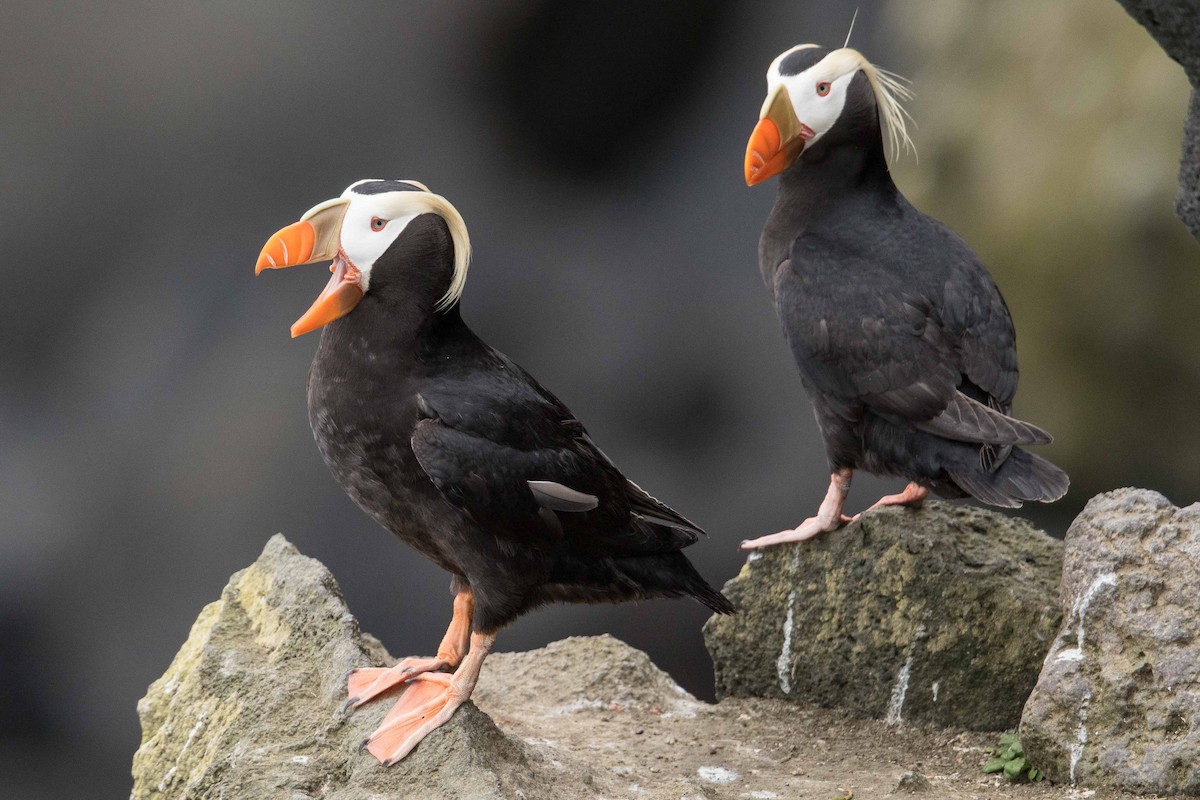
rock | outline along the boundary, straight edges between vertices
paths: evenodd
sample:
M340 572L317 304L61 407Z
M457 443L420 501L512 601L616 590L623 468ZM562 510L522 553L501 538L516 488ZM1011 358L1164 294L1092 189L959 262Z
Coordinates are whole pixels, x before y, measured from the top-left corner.
M1029 760L1053 781L1163 794L1200 794L1200 591L1200 503L1179 510L1157 492L1124 489L1093 497L1067 532L1062 588L1063 623L1023 714L1019 734Z
M1200 81L1200 9L1194 0L1118 0L1130 15L1149 32L1169 56L1182 65L1194 86Z
M895 793L908 793L912 794L923 793L929 791L931 787L929 780L920 772L913 770L902 774L898 780L895 789Z
M1200 240L1200 91L1200 24L1200 9L1195 0L1118 0L1131 16L1146 28L1168 55L1183 66L1193 88L1185 126L1176 210L1178 215L1196 238Z
M679 686L668 674L657 668L646 654L608 635L591 637L571 637L531 652L493 654L487 661L474 697L484 707L496 704L519 707L553 717L588 709L606 709L633 713L653 710L654 714L689 718L712 710Z
M134 798L180 798L224 800L391 800L395 798L564 798L650 800L882 797L910 791L933 800L981 796L979 768L993 734L947 731L919 725L895 726L833 710L766 698L727 698L715 705L698 702L636 650L609 636L570 638L527 653L495 653L486 661L474 699L397 766L385 770L357 746L391 705L386 699L343 715L344 673L355 665L391 663L379 642L357 629L329 572L276 536L255 564L232 577L219 602L205 608L175 661L139 706L145 736L134 762ZM1073 800L1071 787L1041 787L1039 796ZM988 797L1026 797L989 784Z
M1179 191L1176 201L1176 213L1189 228L1194 237L1200 240L1200 91L1193 89L1189 105L1182 143L1182 156L1179 177ZM1200 81L1200 77L1192 77L1193 87Z
M741 573L724 587L739 612L734 617L709 619L704 637L713 660L718 697L776 697L897 721L921 721L976 730L1000 730L1015 726L1061 617L1056 604L1062 545L1023 520L970 507L931 502L922 510L884 508L817 540L772 548L750 556Z
M253 565L233 575L218 601L204 608L172 664L137 706L144 736L133 762L134 798L266 798L350 800L357 798L545 798L592 795L591 769L564 757L551 762L542 752L498 730L493 721L470 702L398 766L386 770L358 748L393 704L379 701L350 714L342 712L347 671L358 666L389 664L393 661L375 639L361 633L330 573L318 562L300 555L282 536L276 535Z

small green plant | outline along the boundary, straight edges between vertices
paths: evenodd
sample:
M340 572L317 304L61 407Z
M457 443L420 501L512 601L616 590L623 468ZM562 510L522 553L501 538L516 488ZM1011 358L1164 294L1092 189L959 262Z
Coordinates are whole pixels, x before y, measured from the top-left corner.
M998 746L987 750L993 757L983 765L982 771L986 774L1002 772L1007 780L1014 782L1025 780L1035 783L1044 779L1043 773L1029 763L1018 737L1015 733L1005 733L1000 736Z

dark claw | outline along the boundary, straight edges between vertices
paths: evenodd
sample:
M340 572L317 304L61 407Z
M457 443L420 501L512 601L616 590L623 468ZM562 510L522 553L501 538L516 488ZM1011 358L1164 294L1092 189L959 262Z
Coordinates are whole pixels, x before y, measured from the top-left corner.
M343 703L340 708L340 714L344 715L353 708L358 701L358 697L352 697Z
M394 765L398 761L390 759L385 761L381 762L381 766L384 768L388 768Z
M370 742L370 737L368 737L363 739L358 748L360 752L366 749Z

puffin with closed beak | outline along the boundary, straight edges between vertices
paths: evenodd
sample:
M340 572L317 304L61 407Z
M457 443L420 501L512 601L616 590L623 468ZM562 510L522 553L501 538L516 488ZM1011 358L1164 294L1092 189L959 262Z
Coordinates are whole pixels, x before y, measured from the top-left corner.
M919 506L930 491L949 498L972 497L991 506L1018 507L1025 501L1053 502L1066 494L1069 477L1058 467L1021 447L1051 442L1046 431L1010 415L1018 378L1014 325L998 287L973 251L946 226L915 209L898 190L889 172L881 128L887 124L897 156L901 145L911 146L899 100L910 97L905 85L849 47L832 50L809 44L792 48L775 58L767 72L768 93L745 154L745 180L750 186L779 175L778 195L759 242L759 264L805 388L811 397L828 458L831 483L816 515L785 531L744 542L746 550L807 539L851 521L842 511L855 469L909 480L902 493L883 497L872 508L891 505Z
M447 200L414 181L366 180L353 183L339 198L319 204L270 238L259 257L255 272L331 260L332 278L310 309L291 327L293 337L322 328L308 383L309 417L320 452L338 483L367 514L452 575L453 618L435 657L405 658L393 667L358 669L348 677L349 704L357 706L396 686L404 687L399 700L367 742L367 749L386 766L399 761L469 698L498 630L528 610L552 602L621 602L648 598L690 596L718 613L733 613L729 601L704 581L680 550L695 542L703 531L627 479L604 455L569 409L521 368L474 335L458 310L471 254L464 220Z

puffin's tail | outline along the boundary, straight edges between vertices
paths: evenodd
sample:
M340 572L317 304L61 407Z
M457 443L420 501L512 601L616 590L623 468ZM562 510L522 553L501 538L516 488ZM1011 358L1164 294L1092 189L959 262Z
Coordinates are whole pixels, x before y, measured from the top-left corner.
M1020 507L1023 501L1051 502L1060 499L1068 489L1069 479L1066 473L1044 458L1030 453L1014 446L1003 461L990 470L985 470L979 462L965 468L948 470L950 477L960 488L982 502L995 506L1015 508Z
M614 563L623 575L635 583L646 596L663 596L668 597L691 596L717 614L733 614L735 610L731 602L720 592L708 584L683 553L677 551L650 555L613 558Z

